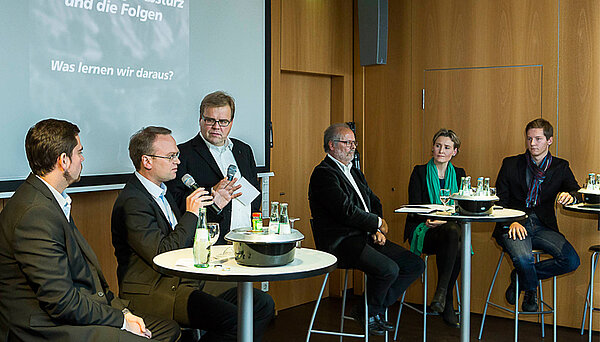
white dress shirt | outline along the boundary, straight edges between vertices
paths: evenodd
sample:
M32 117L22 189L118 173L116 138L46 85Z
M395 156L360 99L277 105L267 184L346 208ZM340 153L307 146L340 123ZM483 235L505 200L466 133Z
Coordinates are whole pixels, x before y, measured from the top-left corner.
M241 179L241 173L234 156L233 151L233 142L227 137L224 146L217 146L210 143L200 134L207 146L222 174L226 176L229 165L235 165L237 169L235 176L238 180ZM232 205L230 230L242 227L251 227L251 205L245 205L237 199L237 198L231 201Z
M174 229L178 222L165 196L167 191L167 188L163 182L159 187L152 182L136 171L135 170L135 175L146 189L149 192L161 209L163 213L171 225L171 228Z
M45 181L45 180L40 177L36 175L36 177L42 181L49 189L59 204L68 222L69 221L70 223L70 215L72 199L70 197L66 192L60 193L51 185Z
M352 161L347 165L345 165L338 160L333 157L329 154L326 155L333 160L338 166L342 172L346 177L353 187L355 191L358 195L363 205L364 210L367 212L370 212L363 197L350 171L352 167ZM378 216L378 227L381 227L382 223L382 219Z

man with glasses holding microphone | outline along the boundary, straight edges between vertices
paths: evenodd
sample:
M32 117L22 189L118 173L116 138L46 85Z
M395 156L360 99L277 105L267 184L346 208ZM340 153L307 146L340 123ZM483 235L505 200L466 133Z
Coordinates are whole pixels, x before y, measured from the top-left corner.
M193 191L185 186L180 179L187 174L191 175L199 186L216 191L220 189L226 189L232 194L229 203L216 203L207 212L208 222L216 222L220 224L221 233L217 244L225 244L224 236L232 229L251 226L251 213L259 210L261 199L259 195L250 201L243 202L239 196L248 191L255 192L259 188L255 160L251 147L245 143L237 139L229 137L233 122L235 111L235 103L234 98L222 91L216 91L205 96L200 105L200 116L199 120L200 132L192 139L178 146L181 153L179 166L176 179L166 183L177 204L181 209L185 208L185 198ZM229 180L226 177L228 169L233 164L237 170L233 179Z

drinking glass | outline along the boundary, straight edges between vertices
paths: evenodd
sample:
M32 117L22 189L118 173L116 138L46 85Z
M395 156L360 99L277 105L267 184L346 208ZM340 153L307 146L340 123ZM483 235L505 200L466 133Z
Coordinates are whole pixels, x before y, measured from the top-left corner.
M450 199L450 189L440 189L440 200L444 206L444 209L447 210L447 208L446 207Z
M489 187L490 196L496 196L496 189L495 187L491 187L490 189Z

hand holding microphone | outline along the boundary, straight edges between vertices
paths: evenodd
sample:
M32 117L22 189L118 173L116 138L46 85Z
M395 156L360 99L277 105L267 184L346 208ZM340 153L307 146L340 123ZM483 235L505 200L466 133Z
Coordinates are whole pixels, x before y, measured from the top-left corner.
M213 205L214 207L213 198L207 190L198 186L193 177L186 173L181 179L184 184L189 188L194 190L186 199L186 210L195 214L198 215L200 208Z

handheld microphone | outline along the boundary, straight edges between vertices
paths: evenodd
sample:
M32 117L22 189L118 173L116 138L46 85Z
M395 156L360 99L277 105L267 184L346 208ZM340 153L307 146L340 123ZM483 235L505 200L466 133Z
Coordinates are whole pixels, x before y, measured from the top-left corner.
M227 180L229 181L233 180L234 177L237 171L237 169L236 165L232 164L228 166L227 173Z
M195 182L195 181L193 177L192 176L188 174L184 174L181 179L181 180L185 186L195 191L196 190L201 187ZM211 206L211 208L218 214L221 210L214 202Z

